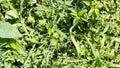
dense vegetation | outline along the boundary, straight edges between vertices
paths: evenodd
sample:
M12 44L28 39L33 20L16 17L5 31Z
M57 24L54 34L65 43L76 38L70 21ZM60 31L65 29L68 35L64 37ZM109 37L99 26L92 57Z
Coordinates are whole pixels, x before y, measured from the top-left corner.
M120 13L120 1L118 0L0 0L0 68L94 68L98 67L103 68L109 68L120 67Z

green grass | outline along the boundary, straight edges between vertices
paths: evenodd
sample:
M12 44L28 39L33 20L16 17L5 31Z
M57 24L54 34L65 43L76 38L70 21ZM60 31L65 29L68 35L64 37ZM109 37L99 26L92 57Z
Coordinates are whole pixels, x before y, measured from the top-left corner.
M112 1L106 0L59 0L0 0L0 68L4 67L5 68L119 68L120 66L120 15L120 1L118 0L110 0Z

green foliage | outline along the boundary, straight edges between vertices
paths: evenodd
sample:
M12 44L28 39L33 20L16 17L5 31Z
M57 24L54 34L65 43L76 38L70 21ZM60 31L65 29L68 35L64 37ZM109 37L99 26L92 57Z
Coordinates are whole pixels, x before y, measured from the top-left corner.
M119 68L120 66L120 51L119 47L120 43L120 2L119 0L110 0L112 1L106 0L0 0L0 67L7 68L100 68L115 68Z
M0 38L14 38L21 37L21 35L17 28L13 25L12 25L7 22L1 22L0 25Z

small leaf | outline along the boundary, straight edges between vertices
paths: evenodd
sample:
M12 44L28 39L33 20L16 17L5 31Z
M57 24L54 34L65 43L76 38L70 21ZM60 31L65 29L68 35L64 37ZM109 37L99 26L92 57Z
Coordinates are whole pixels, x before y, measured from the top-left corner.
M33 43L38 43L37 39L33 38L30 38L26 39Z
M51 9L47 7L42 5L39 5L33 9L39 12L43 11L47 12L51 12Z
M48 34L50 34L54 33L54 29L53 28L49 28L48 30Z
M73 25L74 24L78 22L80 18L79 17L75 17L73 21Z
M44 20L39 20L39 24L40 26L45 25L46 21L46 19L42 19Z
M29 0L28 3L32 4L37 3L37 0Z
M11 42L10 40L6 46L10 47L15 50L21 54L25 55L25 51L23 47L17 44L15 40L11 40Z
M110 39L120 43L120 37L110 37Z
M96 54L96 49L94 45L92 45L92 44L87 37L86 39L91 48L92 52L95 57L97 57Z
M98 17L99 13L99 9L95 9L95 13Z
M67 35L65 33L58 29L55 29L56 32L63 38L67 38Z
M53 45L57 45L57 40L53 39L50 39L50 44Z
M52 35L54 36L52 37L59 38L58 32L57 34L56 32Z
M90 6L90 1L83 1L83 3L84 3L88 6Z
M27 20L28 22L33 23L35 22L34 16L33 18L30 14Z
M18 14L16 10L10 10L6 12L5 17L7 19L9 19L18 18Z
M93 8L95 7L92 7L89 12L88 14L90 17L93 13L95 9Z
M78 16L81 17L85 12L85 10L81 10L78 12Z
M65 1L65 4L69 6L73 6L71 5L73 0L68 0L70 1Z
M106 36L104 34L103 37L101 41L101 47L103 48L105 44L106 38Z
M88 20L82 17L81 18L82 20L86 22L88 22Z
M3 22L5 23L0 23L0 37L3 38L14 38L21 37L22 36L16 27L7 22Z
M75 16L79 16L77 14L77 11L74 9L72 8L68 9L71 11L71 15Z
M14 43L16 42L11 42L7 45L11 45L9 46L11 47L19 52L20 51L20 47L19 46Z
M80 58L80 50L81 50L79 45L77 41L76 40L73 35L70 35L71 39L71 40L73 43L77 51L78 58L79 56Z
M64 4L64 1L60 0L55 0L58 2L56 3Z
M103 29L103 33L102 31L99 35L104 35L102 34L106 33L110 26L110 25L111 24L107 23L104 30Z
M116 58L119 60L120 60L120 54L118 54Z
M108 7L106 6L108 5L104 5L105 9L108 11L110 11Z
M69 65L62 67L65 68L76 68L76 65L72 63L73 64L67 64Z

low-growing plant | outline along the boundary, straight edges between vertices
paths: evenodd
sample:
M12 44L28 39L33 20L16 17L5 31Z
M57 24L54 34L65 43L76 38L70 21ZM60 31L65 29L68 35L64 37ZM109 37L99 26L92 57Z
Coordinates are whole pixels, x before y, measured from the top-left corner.
M119 2L120 3L118 0L110 0L112 1L106 0L27 0L0 0L0 67L9 68L14 68L12 67L19 68L97 68L95 67L109 68L120 67L120 57L119 46L120 40L119 36L120 30L119 22L120 16L119 17L120 11L119 12L120 8Z

